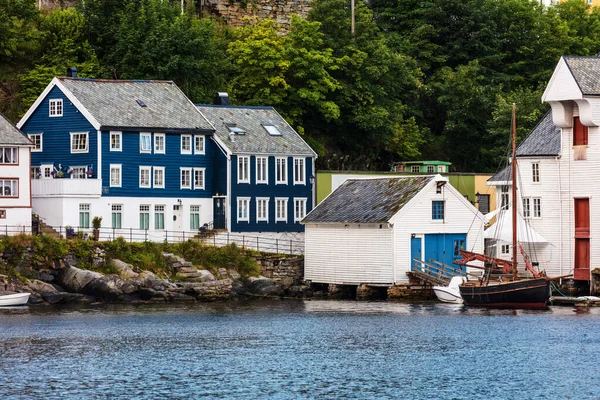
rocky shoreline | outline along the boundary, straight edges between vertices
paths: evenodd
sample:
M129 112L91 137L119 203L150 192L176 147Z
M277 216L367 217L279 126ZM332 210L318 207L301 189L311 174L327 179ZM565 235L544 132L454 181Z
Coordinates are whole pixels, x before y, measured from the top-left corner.
M31 292L28 304L61 304L76 303L85 304L101 302L106 303L182 303L219 301L261 297L283 296L304 298L313 296L312 290L298 279L293 279L288 276L270 278L262 276L243 279L234 269L219 268L215 275L209 271L195 268L192 264L173 254L163 254L170 267L182 280L178 281L160 277L149 271L140 271L134 266L118 260L112 260L108 263L117 273L105 275L97 271L78 268L75 259L68 257L44 270L38 274L41 279L19 280L0 274L0 295L21 292ZM272 275L274 268L266 262L266 273Z

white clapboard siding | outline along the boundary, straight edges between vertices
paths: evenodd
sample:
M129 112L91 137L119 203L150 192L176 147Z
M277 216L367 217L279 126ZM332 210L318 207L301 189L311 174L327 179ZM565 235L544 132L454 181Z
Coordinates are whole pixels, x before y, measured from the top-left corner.
M436 193L436 184L427 187L412 200L392 219L394 223L395 269L395 282L408 282L407 272L411 270L411 250L410 245L412 235L421 236L425 234L454 234L467 233L466 250L483 253L483 223L482 216L457 190L448 183L443 186L440 194ZM432 221L432 203L435 199L445 201L445 219L441 221ZM423 248L422 255L426 254L427 249Z
M563 58L561 58L542 96L542 101L548 102L579 99L583 97L580 89L571 72Z
M393 282L392 267L392 231L384 225L380 230L378 226L369 228L361 227L357 224L339 225L333 226L321 224L307 224L305 232L305 279L314 282L342 284L381 283L389 284Z
M4 179L18 179L18 195L15 197L2 197L0 201L0 207L5 213L4 218L0 219L0 224L8 226L22 226L31 228L31 183L29 166L31 165L30 156L30 149L27 147L18 147L18 164L6 164L0 165L0 176Z

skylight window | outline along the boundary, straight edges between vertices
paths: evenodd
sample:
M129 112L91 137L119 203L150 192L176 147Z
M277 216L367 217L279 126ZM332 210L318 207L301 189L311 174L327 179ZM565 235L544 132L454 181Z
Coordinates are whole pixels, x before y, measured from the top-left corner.
M281 134L281 133L276 126L268 124L264 124L262 125L269 134L273 136L280 136Z
M147 107L147 106L142 100L138 99L135 101L142 107Z
M243 128L236 125L238 124L234 123L225 123L226 126L230 132L238 135L244 135L246 132L247 131Z

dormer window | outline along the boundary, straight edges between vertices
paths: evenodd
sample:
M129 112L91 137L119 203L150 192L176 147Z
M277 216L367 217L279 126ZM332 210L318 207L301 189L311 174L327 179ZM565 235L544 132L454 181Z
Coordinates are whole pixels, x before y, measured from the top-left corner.
M228 128L229 132L238 135L244 135L246 132L247 131L243 128L236 125L238 124L231 122L226 122L225 125Z
M263 128L272 136L281 136L281 133L276 126L269 124L262 124Z

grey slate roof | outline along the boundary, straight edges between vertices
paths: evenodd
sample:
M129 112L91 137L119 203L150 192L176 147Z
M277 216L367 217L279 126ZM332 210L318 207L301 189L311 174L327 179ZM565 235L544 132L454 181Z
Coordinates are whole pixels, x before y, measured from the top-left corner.
M154 131L177 132L212 132L214 129L173 81L164 81L107 80L59 77L60 81L64 87L72 93L100 124L103 130L111 129L130 130L146 129ZM141 100L147 107L142 107L136 100Z
M196 105L201 113L209 120L216 130L215 135L234 153L271 154L286 154L316 156L315 153L301 137L284 119L273 107L214 105ZM233 123L247 132L242 135L232 135L225 123ZM275 125L281 134L280 136L270 135L262 125Z
M431 175L427 176L421 176L367 179L350 179L346 181L311 211L302 222L307 223L382 223L388 221L435 177Z
M600 57L589 57L563 56L564 59L568 67L584 95L600 95Z
M517 157L522 156L556 156L560 154L561 148L561 132L560 128L554 125L551 111L548 111L520 144L517 149Z
M18 129L0 112L0 145L8 145L29 146L33 146L32 142Z
M559 128L553 124L552 114L549 110L538 123L519 145L517 148L517 157L554 156L559 156L561 149L561 132ZM512 170L509 164L487 180L491 182L502 181L508 181L512 179Z

